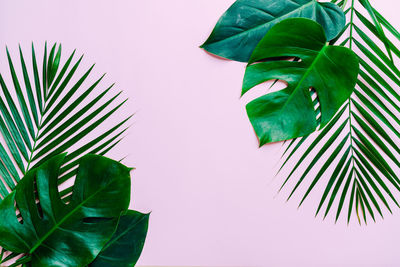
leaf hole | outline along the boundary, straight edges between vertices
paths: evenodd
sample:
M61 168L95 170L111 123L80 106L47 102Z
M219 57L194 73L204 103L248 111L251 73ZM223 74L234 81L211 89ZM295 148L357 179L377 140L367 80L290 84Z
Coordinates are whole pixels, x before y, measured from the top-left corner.
M43 219L43 210L40 203L38 190L37 185L37 183L36 176L33 183L34 187L34 197L38 212L39 217L42 219Z
M73 192L74 184L75 184L77 168L68 173L61 173L61 176L59 177L58 184L58 190L60 194L62 200L65 204L69 204L71 201Z
M289 56L281 56L277 57L271 57L257 60L256 62L249 64L251 65L262 62L280 61L287 61L298 62L302 62L302 59L297 57Z
M318 126L317 125L317 130L319 129L321 121L321 109L319 100L318 95L315 89L314 88L310 88L309 90L310 94L314 109L315 114L315 118Z
M83 219L83 222L87 224L95 224L106 221L112 220L112 218L107 218L91 217L87 217Z
M68 205L71 201L72 196L73 192L72 190L71 192L69 192L62 197L62 201L66 204Z
M19 208L15 200L14 199L14 204L15 214L20 224L23 224L24 222Z

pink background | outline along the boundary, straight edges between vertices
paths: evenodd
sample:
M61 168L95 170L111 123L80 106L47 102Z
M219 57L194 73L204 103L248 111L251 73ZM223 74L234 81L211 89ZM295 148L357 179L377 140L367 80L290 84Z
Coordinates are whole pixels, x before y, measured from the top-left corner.
M61 42L65 53L69 53L76 47L79 54L85 53L85 67L96 61L96 75L107 72L105 85L117 81L116 88L124 90L124 95L130 98L128 106L120 114L136 113L130 131L120 146L109 155L117 159L127 156L123 163L138 168L133 173L133 208L145 212L152 211L148 238L139 265L180 266L271 266L275 267L348 266L400 266L399 246L400 240L400 211L394 208L394 216L386 213L385 219L360 227L354 219L348 227L342 218L336 226L330 216L326 221L313 217L322 189L316 189L300 210L297 209L298 197L286 203L287 190L277 195L283 177L274 177L282 150L281 144L268 145L258 150L257 140L245 114L245 104L263 91L257 91L239 100L244 64L219 60L206 54L198 47L206 38L219 17L234 0L134 0L116 1L94 0L51 0L25 1L1 1L0 30L1 70L5 70L5 43L9 46L13 57L17 56L17 44L21 43L23 50L29 52L30 42L34 41L38 50L42 48L44 41ZM396 26L400 29L399 4L395 0L370 0Z

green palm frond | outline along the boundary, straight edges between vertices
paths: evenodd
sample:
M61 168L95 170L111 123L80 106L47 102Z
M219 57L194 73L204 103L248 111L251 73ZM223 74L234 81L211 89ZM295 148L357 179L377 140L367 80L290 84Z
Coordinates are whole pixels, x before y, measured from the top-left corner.
M120 108L127 100L119 100L120 93L112 93L112 85L105 89L98 89L104 75L99 78L93 83L88 81L94 65L82 74L78 74L78 68L81 64L83 56L75 60L75 50L62 64L61 55L61 45L54 44L48 53L47 43L44 48L43 64L39 65L35 49L32 43L31 60L32 66L28 67L23 52L19 47L19 67L6 50L12 82L12 86L6 82L0 73L0 86L3 94L0 99L0 131L3 139L0 143L0 198L4 199L15 187L19 180L31 169L57 154L68 152L60 174L59 185L73 177L81 157L88 153L104 155L120 141L122 135L127 128L125 125L130 116L106 131L98 127ZM66 196L72 189L68 188L62 191L62 196ZM21 68L21 77L17 74Z
M286 148L283 154L283 163L280 170L290 168L281 188L293 182L293 186L288 199L301 187L306 189L300 201L300 206L319 182L326 185L315 215L323 213L324 219L336 204L336 211L335 220L337 221L343 210L347 208L347 222L350 223L351 215L355 212L360 223L363 219L366 224L368 215L375 221L377 213L383 217L385 209L391 213L391 206L400 206L394 195L400 191L399 162L400 150L399 146L400 136L400 72L396 63L400 58L400 51L392 40L400 40L400 35L390 23L378 12L373 8L368 0L334 1L343 8L348 18L348 23L344 31L336 41L356 52L360 60L360 72L354 93L342 107L331 122L322 130L314 134L285 143ZM297 181L293 181L296 175L300 177Z

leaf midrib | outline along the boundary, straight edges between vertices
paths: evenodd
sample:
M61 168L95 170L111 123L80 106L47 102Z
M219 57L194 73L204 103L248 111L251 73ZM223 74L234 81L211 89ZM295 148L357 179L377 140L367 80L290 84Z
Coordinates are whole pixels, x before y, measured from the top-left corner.
M46 108L52 98L52 95L48 95L48 99L44 99L43 107L43 111L39 109L39 123L36 130L34 139L32 139L33 143L32 149L28 152L30 152L29 159L27 163L27 166L23 175L24 176L28 173L30 169L29 170L30 165L34 160L34 154L35 154L38 141L41 139L40 132L42 129L43 125L43 120L47 112ZM53 84L54 83L50 84L49 84L45 91L48 91L49 89Z
M31 254L39 247L43 244L46 239L58 229L62 227L59 227L69 218L79 209L90 200L95 196L102 191L114 181L115 180L111 180L111 181L101 188L93 193L93 194L80 203L58 222L41 238L38 241L32 248L29 252L29 254Z

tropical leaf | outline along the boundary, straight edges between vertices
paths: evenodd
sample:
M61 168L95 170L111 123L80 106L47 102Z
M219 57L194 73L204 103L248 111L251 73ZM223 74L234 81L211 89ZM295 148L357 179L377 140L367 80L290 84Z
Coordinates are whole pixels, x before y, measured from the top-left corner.
M0 199L4 198L15 189L17 182L33 167L38 166L52 157L64 152L69 152L65 159L64 166L60 175L71 173L75 174L76 168L80 158L87 153L104 154L104 150L118 140L126 129L125 124L129 117L104 132L100 132L96 129L114 113L118 110L125 101L118 101L119 93L110 96L112 85L106 89L100 91L96 90L105 75L102 76L93 83L86 85L89 76L93 69L93 64L83 75L78 76L78 68L82 61L82 56L74 63L75 50L62 65L61 56L61 46L52 45L49 55L45 44L41 75L39 71L36 53L32 43L32 66L29 72L21 47L19 51L23 82L18 77L15 65L7 48L8 63L13 84L13 88L6 84L5 80L0 73L0 84L3 94L0 100L0 131L4 140L0 145L0 177ZM60 183L68 179L62 178Z
M331 122L319 133L300 138L287 145L282 168L290 170L282 187L286 185L298 175L300 179L293 181L295 185L290 194L290 199L301 185L306 191L300 202L300 206L319 182L325 181L326 186L317 210L316 215L323 211L325 218L337 203L335 218L336 222L346 207L348 223L354 211L360 223L362 219L366 224L368 215L375 221L377 213L383 218L385 209L391 213L393 205L399 206L396 195L400 189L400 181L399 177L400 163L398 159L400 155L399 141L400 113L399 101L400 71L395 62L400 58L400 51L391 40L400 39L400 35L390 23L379 13L373 8L368 0L352 1L342 1L338 3L345 11L349 19L346 29L336 41L341 41L341 45L346 46L356 52L359 58L361 67L356 86L353 93Z
M325 31L328 40L334 39L342 30L345 24L345 16L342 10L337 6L331 3L321 3L315 0L282 0L278 1L274 0L237 0L222 16L219 20L207 41L201 47L210 52L219 56L243 62L247 62L258 43L271 28L276 24L288 18L299 17L313 19L322 25Z
M94 154L105 155L121 140L121 136L128 129L125 125L130 116L106 130L99 131L100 126L112 116L123 104L127 100L117 100L121 92L112 95L112 85L105 89L99 90L99 85L103 79L104 75L91 84L87 82L94 66L93 64L83 75L78 75L78 69L81 64L83 56L75 60L75 50L63 63L61 59L61 45L54 44L47 54L47 43L44 48L43 61L39 69L35 48L32 43L31 60L31 68L28 68L21 47L19 51L19 59L23 81L19 79L12 57L7 48L7 55L13 88L8 85L0 73L0 84L3 94L0 98L0 131L4 141L0 141L0 202L12 192L22 177L33 168L42 164L54 156L66 152L70 152L65 158L58 182L59 186L76 175L77 167L82 156L90 153ZM60 194L66 202L70 200L72 187L67 186ZM0 258L0 262L5 262L17 255L11 254L4 258ZM18 262L24 262L24 258Z
M139 258L142 251L147 233L149 217L149 214L144 214L130 210L125 215L121 216L116 231L109 242L105 246L97 257L88 267L100 267L104 266L111 267L128 267L135 266Z
M290 139L309 134L315 131L319 125L323 128L332 118L336 112L349 97L356 82L359 69L358 59L355 53L344 47L327 45L323 28L317 23L312 20L303 18L289 18L272 27L255 49L249 61L243 83L242 94L248 92L251 88L264 82L277 79L286 81L288 85L285 89L262 96L249 103L246 107L249 118L260 141L260 146L270 142L275 142ZM314 90L317 96L317 101L321 112L319 120L317 119L313 101L310 95L310 87ZM294 57L300 59L295 61L283 60L289 57ZM303 32L307 32L307 38L304 38Z
M80 162L72 193L71 201L67 204L62 200L58 188L58 175L66 154L62 154L54 157L40 166L28 172L20 182L14 191L5 198L0 204L0 245L11 252L28 254L31 260L29 264L33 267L52 266L83 266L89 264L95 258L112 236L117 226L120 215L127 210L130 200L130 169L115 161L96 155L88 155L83 157ZM16 207L21 214L20 221L16 214Z

